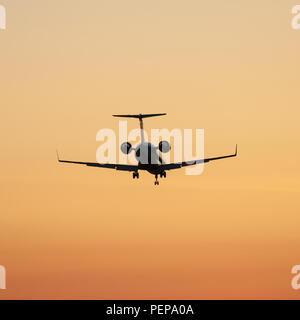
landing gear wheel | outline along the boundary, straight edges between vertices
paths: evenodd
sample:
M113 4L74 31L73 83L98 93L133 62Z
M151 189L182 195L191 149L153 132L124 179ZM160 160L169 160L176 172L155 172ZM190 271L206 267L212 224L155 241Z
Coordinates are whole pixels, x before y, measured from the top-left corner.
M138 180L139 178L139 173L138 172L134 172L133 175L133 179L137 178Z
M160 177L162 178L166 178L166 172L162 172L161 174L160 172Z
M156 181L155 180L154 185L159 185L159 181Z

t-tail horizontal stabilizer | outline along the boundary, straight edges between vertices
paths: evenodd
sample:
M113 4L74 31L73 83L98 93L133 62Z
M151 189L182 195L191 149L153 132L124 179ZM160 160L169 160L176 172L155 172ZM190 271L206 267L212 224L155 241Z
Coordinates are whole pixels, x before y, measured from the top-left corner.
M146 118L162 116L166 115L166 113L158 113L156 114L147 114L129 115L113 115L113 117L130 118L134 118L139 119L141 132L141 138L142 144L144 141L144 131L143 133L144 128L143 123L143 119Z
M158 113L156 114L146 114L130 115L112 115L115 117L132 118L135 118L140 119L152 117L163 116L167 114L165 113Z

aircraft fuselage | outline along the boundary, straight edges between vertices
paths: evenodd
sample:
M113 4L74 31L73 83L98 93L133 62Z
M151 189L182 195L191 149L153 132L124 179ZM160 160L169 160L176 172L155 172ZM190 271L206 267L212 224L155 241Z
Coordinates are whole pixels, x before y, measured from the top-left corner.
M152 144L148 142L143 142L138 145L135 149L135 156L138 162L138 166L140 170L145 170L154 175L162 174L163 170L161 164L163 163L161 158L158 153L158 148Z

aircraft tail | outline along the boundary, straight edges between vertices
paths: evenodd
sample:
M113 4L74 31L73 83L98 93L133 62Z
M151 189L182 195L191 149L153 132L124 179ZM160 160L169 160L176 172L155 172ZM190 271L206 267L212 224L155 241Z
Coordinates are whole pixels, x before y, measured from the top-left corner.
M132 118L135 118L140 119L153 117L162 116L166 115L166 113L158 113L156 114L146 114L130 115L112 115L115 117Z
M143 119L146 118L161 116L163 116L167 114L165 113L159 113L155 114L147 114L129 115L113 115L113 117L131 118L135 118L139 120L141 133L141 138L142 144L145 141L144 136L144 130Z

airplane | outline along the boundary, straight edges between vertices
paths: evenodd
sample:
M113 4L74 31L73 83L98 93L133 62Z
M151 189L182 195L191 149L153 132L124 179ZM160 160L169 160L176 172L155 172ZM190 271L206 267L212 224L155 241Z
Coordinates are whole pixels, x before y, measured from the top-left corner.
M141 141L134 149L129 142L124 142L121 146L121 150L123 153L128 155L130 152L135 151L135 158L139 161L137 165L118 164L86 162L63 160L60 159L58 153L57 154L58 161L62 163L79 164L91 167L107 168L116 170L133 172L133 179L139 179L139 170L146 171L155 176L155 185L159 185L158 176L161 178L166 178L166 171L168 171L202 163L206 163L211 161L228 158L235 157L237 156L237 144L234 154L227 155L196 160L185 162L166 164L158 153L158 149L162 153L170 153L171 147L168 141L161 141L157 147L149 142L145 141L144 134L144 128L143 119L152 117L165 116L167 113L159 113L155 114L122 115L113 115L113 117L130 118L135 118L139 120L140 128Z

